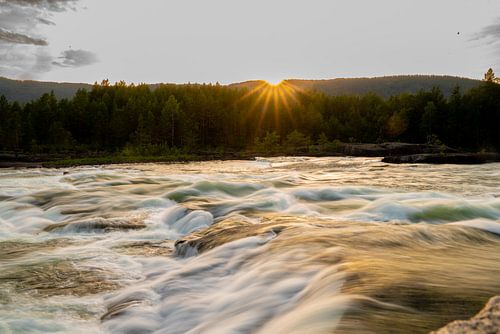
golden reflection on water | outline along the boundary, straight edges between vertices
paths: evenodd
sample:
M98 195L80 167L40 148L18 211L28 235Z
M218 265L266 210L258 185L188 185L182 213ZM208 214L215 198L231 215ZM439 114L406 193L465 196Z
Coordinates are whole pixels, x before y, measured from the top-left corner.
M224 321L257 311L248 306L255 301L262 308L269 301L297 308L284 319L298 326L317 325L318 332L353 333L426 333L453 320L473 316L490 297L500 293L500 237L495 233L500 215L500 165L464 166L388 165L375 158L278 158L253 161L208 162L183 164L151 164L69 169L67 175L59 170L2 171L0 178L0 288L0 327L12 318L33 319L60 325L58 314L67 312L71 329L75 321L85 329L91 324L95 330L106 324L128 320L113 318L134 311L161 309L157 301L127 296L127 288L139 287L167 301L170 295L158 292L180 284L185 291L172 305L194 298L186 307L195 306L188 318L215 323L218 315ZM224 300L218 290L234 282L232 276L260 287L251 293L233 292ZM276 295L266 289L268 283L278 290L291 281L306 282L306 288L295 295ZM222 313L231 302L235 309L221 315L208 307L204 309L197 304L201 298L211 301L219 297ZM225 246L257 236L257 247L240 245L227 254L220 251ZM102 297L111 291L118 295L117 302L104 306ZM232 269L211 272L210 264L218 261ZM260 321L269 321L268 332L283 330L265 315ZM174 229L183 218L195 231ZM170 267L185 275L169 281ZM153 275L143 269L152 260ZM466 223L479 228L447 224L451 222ZM205 270L191 271L191 265L201 266ZM171 311L161 310L159 318ZM265 324L255 323L253 329Z
M273 233L278 235L270 242L269 257L276 253L297 252L296 263L290 262L290 266L340 266L344 281L341 292L350 297L350 305L334 333L426 333L456 319L469 318L481 309L490 297L500 292L500 259L500 238L493 234L468 227L419 224L381 224L325 221L312 218L282 217L268 217L260 224L243 223L230 220L222 222L210 228L187 237L180 241L180 245L195 247L202 253L219 245L245 237ZM328 280L321 283L325 285L336 283Z

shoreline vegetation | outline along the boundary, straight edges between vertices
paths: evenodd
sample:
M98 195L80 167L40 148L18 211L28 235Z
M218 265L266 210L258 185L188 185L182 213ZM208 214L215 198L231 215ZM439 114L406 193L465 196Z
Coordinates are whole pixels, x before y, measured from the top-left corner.
M18 167L37 168L60 168L89 165L101 165L143 163L180 163L200 161L225 160L253 160L257 158L284 156L339 157L343 156L358 157L383 157L383 162L392 163L471 164L478 164L496 162L500 162L500 154L488 152L473 153L469 152L463 152L441 145L398 143L364 144L352 144L338 143L336 147L327 151L318 146L303 147L295 150L277 150L273 152L257 151L226 152L222 151L175 152L165 155L132 155L97 153L85 156L73 153L45 154L21 154L13 152L0 152L0 168L14 168Z
M71 98L58 99L53 92L25 104L10 101L0 95L0 166L62 166L144 162L170 162L241 159L250 159L261 156L382 156L387 163L481 163L499 161L500 143L500 86L492 74L476 87L464 92L457 86L448 97L437 86L429 90L383 97L372 93L360 95L329 95L313 90L306 90L294 85L292 79L273 86L266 82L255 82L252 87L232 87L215 84L160 84L155 86L127 84L123 82L111 84L107 80L94 84L90 90L81 89Z

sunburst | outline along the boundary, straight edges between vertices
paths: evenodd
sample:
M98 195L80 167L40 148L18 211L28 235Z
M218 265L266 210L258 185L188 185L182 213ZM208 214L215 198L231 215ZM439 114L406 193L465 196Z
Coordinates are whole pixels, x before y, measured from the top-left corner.
M268 79L264 81L271 86L278 86L284 82L284 80L280 79Z
M240 101L250 98L255 99L250 107L250 113L258 113L258 127L255 129L257 137L262 128L264 121L269 113L273 111L273 117L275 125L279 132L281 125L280 115L282 115L282 111L286 112L291 123L295 127L297 122L292 112L292 107L300 103L298 96L299 93L305 93L305 91L288 80L282 80L273 82L265 81L260 81L256 83L254 87L241 97Z
M292 123L296 123L291 110L293 105L300 102L297 95L304 92L301 88L286 80L277 80L273 81L260 81L240 99L243 100L251 97L255 98L250 110L252 112L260 112L260 114L257 131L259 131L266 116L272 109L274 112L274 117L277 127L280 123L280 111L283 110L287 113Z

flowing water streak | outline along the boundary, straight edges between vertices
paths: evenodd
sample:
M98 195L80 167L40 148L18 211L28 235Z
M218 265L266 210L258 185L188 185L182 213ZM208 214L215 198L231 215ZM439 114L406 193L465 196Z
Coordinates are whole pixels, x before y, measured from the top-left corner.
M355 158L272 158L253 161L211 162L168 165L154 164L71 168L62 170L44 169L0 170L0 333L82 333L93 332L146 333L280 333L379 332L397 331L424 333L454 319L473 315L491 295L500 293L500 237L500 163L477 166L387 165L377 159Z

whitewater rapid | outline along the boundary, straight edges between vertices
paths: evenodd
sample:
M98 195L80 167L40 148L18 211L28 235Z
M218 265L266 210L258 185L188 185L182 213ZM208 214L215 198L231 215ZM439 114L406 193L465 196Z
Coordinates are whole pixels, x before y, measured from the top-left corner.
M375 158L298 158L291 157L239 161L128 165L55 169L0 169L0 333L339 333L388 332L425 333L455 319L473 316L488 298L500 291L500 164L463 166L451 165L388 165Z

